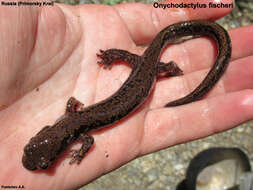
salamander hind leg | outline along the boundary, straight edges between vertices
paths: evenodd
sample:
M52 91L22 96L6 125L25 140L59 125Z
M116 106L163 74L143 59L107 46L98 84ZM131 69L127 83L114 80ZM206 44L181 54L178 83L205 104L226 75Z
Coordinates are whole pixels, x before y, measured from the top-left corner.
M159 62L157 68L157 73L159 77L165 77L176 76L183 75L183 72L177 65L174 61L171 61L167 63Z
M94 142L94 141L93 137L87 134L81 134L78 139L79 140L83 142L83 143L80 149L76 150L71 150L71 152L70 157L72 158L70 162L68 163L71 164L75 163L80 164L81 161L85 155L89 150L93 144Z
M110 49L106 50L100 50L100 54L97 54L97 58L98 57L102 60L97 62L99 63L97 64L104 65L103 68L106 69L108 68L111 69L112 65L115 61L124 61L130 65L132 67L134 67L137 62L138 64L139 59L141 59L141 57L135 54L133 54L127 51L118 49Z

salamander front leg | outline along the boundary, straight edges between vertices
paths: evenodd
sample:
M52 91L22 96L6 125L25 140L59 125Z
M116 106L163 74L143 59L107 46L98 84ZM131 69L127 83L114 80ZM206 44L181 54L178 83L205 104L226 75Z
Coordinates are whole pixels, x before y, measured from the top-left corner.
M67 102L66 107L65 114L64 114L54 122L57 123L62 120L70 113L72 113L82 111L84 110L84 104L79 101L73 97L72 98L71 96ZM46 126L49 127L51 126Z
M89 134L81 134L78 139L79 140L83 142L83 143L80 149L76 150L75 149L71 150L71 152L70 157L72 158L70 162L68 163L71 164L75 163L80 164L81 161L85 155L89 150L94 142L94 141L93 137L88 135Z
M85 110L84 109L84 104L76 99L77 98L71 97L70 97L67 103L66 107L66 111L67 113L71 113L81 111Z

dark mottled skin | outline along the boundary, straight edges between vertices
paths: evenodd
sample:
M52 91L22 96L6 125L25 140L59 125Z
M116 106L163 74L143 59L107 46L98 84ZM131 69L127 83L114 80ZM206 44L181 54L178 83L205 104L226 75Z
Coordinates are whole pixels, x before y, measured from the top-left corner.
M166 107L179 105L191 102L200 98L211 89L224 72L231 55L231 48L229 36L225 30L220 26L214 23L205 21L187 21L168 26L162 30L154 39L142 56L135 55L124 50L112 49L104 51L100 50L100 54L96 54L101 60L98 64L103 64L105 68L110 67L115 60L123 60L128 63L133 69L128 78L117 92L108 98L98 103L84 108L82 103L71 96L67 104L66 112L54 125L45 127L34 137L30 139L29 143L25 146L22 160L24 167L30 170L42 169L46 169L53 163L60 153L64 151L69 144L75 140L79 140L83 142L82 147L78 150L71 150L71 159L70 164L77 162L78 165L87 151L88 152L94 141L92 137L87 134L90 131L104 127L116 122L123 118L143 103L150 93L158 75L161 76L174 76L182 74L182 72L173 61L166 63L159 62L160 54L163 48L169 43L178 43L178 39L185 36L191 36L195 37L204 36L210 36L218 43L218 55L215 63L211 70L203 81L194 91L184 98L168 103Z

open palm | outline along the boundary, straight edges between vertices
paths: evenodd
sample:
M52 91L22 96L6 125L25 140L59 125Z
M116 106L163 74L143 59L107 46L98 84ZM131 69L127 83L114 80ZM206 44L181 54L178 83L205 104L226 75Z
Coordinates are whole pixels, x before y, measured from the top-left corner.
M151 5L135 4L126 4L112 7L94 5L76 6L56 5L52 7L15 9L0 6L0 39L1 43L0 60L1 91L0 96L0 121L1 125L0 142L0 161L1 167L0 182L4 185L23 185L28 189L68 189L75 188L92 180L112 170L137 157L170 146L206 136L224 130L231 128L253 117L252 73L253 49L252 41L253 27L251 26L234 30L230 32L233 48L232 59L227 71L212 91L203 100L186 105L173 108L163 108L166 103L188 93L197 86L209 70L215 59L215 46L210 39L204 38L195 39L170 47L163 53L162 60L167 61L174 60L184 72L184 76L170 78L158 81L153 92L146 102L135 112L121 121L105 129L93 132L95 143L80 165L69 165L67 157L69 149L63 154L51 168L45 171L38 171L32 172L23 168L21 161L24 145L44 126L53 124L64 112L67 100L70 96L74 96L87 106L104 99L112 94L123 84L131 70L127 65L121 64L114 65L111 70L105 70L97 64L96 52L100 49L119 48L141 55L144 49L136 46L149 43L158 31L166 26L175 22L190 19L207 19L220 17L225 14L225 10L216 11L215 15L210 10L210 15L203 14L199 11L198 17L189 11L188 14L178 14L176 18L174 13L153 9Z

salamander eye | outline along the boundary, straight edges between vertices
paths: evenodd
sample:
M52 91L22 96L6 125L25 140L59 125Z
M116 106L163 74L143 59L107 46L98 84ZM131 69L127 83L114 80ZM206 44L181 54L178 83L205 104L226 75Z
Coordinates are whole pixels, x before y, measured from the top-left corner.
M30 145L26 145L25 148L25 152L28 154L32 154L32 147Z

